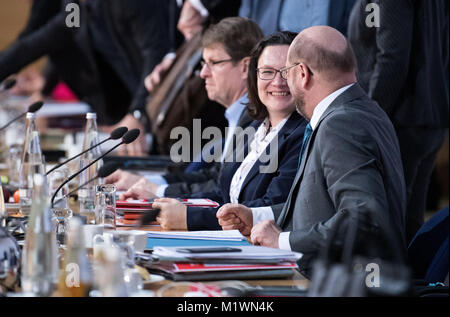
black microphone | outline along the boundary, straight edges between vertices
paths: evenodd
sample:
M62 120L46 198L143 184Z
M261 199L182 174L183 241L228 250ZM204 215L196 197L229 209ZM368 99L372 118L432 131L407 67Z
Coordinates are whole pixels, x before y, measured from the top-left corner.
M63 197L53 203L56 204L62 200L70 196L76 192L81 188L96 180L100 178L104 178L110 175L116 171L120 166L120 164L116 162L108 162L98 169L97 174L95 177L89 180L75 189L70 192Z
M57 165L47 172L46 171L46 175L48 175L57 169L71 161L90 151L95 148L110 140L117 140L121 138L128 130L128 128L124 127L119 127L112 131L109 138L106 139L84 151L75 156L72 157L61 163Z
M6 79L3 83L1 88L0 89L0 93L6 92L8 90L15 86L16 82L16 80L11 78L12 79Z
M106 156L113 151L118 147L124 144L129 144L136 140L140 134L140 130L138 129L133 129L125 133L125 134L122 138L122 142L116 145L105 153L99 157L71 176L58 187L53 195L51 199L51 208L53 208L54 204L54 200L57 194L62 187L88 168L93 165L98 161Z
M27 111L21 114L12 120L7 123L7 124L0 128L0 132L1 131L5 129L13 123L18 120L24 116L28 113L34 113L38 111L43 105L43 103L42 101L38 101L29 106Z

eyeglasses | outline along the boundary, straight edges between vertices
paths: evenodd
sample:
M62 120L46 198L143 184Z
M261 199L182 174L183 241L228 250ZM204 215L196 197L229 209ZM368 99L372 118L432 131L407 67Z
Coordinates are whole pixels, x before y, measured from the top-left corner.
M214 66L227 62L231 62L234 60L232 59L225 59L227 60L223 60L207 62L203 60L200 63L202 69L205 65L206 66L211 70L213 67Z
M277 73L280 73L280 76L284 79L281 73L281 70L277 70L272 68L257 68L258 77L262 80L273 80L276 76Z
M280 74L283 79L287 80L288 74L290 69L295 67L301 64L302 63L296 63L290 66L286 67L280 69ZM306 67L310 75L311 75L312 77L313 73L307 65Z
M300 65L300 63L296 63L292 65L291 66L285 67L281 69L280 70L280 74L283 79L287 80L288 74L290 69L295 67L299 65Z

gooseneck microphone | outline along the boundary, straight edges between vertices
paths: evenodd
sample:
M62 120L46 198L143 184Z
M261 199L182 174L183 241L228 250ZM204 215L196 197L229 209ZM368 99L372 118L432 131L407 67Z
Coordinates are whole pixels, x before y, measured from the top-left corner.
M51 199L51 208L53 208L54 204L54 200L57 194L65 184L69 183L69 182L81 173L87 169L98 161L106 156L113 151L118 147L124 144L129 144L133 142L137 139L140 134L140 130L138 129L133 129L125 133L125 134L122 138L122 142L116 145L105 153L93 161L77 172L71 176L58 187L54 193Z
M110 175L116 171L120 166L120 164L116 162L108 162L98 169L97 174L95 177L89 180L80 186L79 186L75 189L71 191L63 197L57 200L57 201L53 203L56 204L62 200L70 196L76 192L81 188L96 180L100 178L104 178Z
M110 140L117 140L119 139L127 133L128 129L129 128L124 127L120 127L118 128L117 128L111 132L110 137L96 144L84 151L75 156L74 156L59 164L54 167L47 172L46 171L46 175L48 175L57 169L71 161L90 151L95 148Z
M24 116L28 113L34 113L38 111L43 106L43 102L41 101L39 101L34 103L29 106L27 111L21 114L12 120L7 123L7 124L0 128L0 132L1 131L5 129L13 123L18 120Z

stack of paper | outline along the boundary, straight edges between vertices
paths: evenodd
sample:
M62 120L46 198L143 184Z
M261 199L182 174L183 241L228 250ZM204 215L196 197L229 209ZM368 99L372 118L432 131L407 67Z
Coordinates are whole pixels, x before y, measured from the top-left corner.
M228 250L224 249L224 253L219 251L222 249L218 248L212 253L210 247L197 247L193 248L177 247L155 247L153 253L154 256L159 256L160 262L170 258L170 261L189 262L201 262L220 261L230 263L241 262L252 263L269 263L292 262L298 261L303 255L295 252L258 246L244 246L236 247L234 246ZM195 252L187 252L190 250ZM201 251L205 249L205 253ZM237 249L240 251L233 251Z
M173 232L149 232L148 235L149 238L166 238L183 239L206 240L234 241L241 241L247 239L237 230L228 230L226 231L195 231Z
M296 262L302 257L302 254L294 252L258 246L208 246L204 247L155 247L151 257L152 260L144 264L153 274L160 274L172 280L180 281L184 280L199 281L233 279L259 279L288 277L293 275L297 266Z

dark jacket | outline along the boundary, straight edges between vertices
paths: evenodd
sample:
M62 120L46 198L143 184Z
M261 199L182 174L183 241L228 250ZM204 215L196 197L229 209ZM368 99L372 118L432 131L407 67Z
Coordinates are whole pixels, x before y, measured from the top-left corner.
M83 2L79 2L81 24L79 28L67 28L65 21L68 14L65 10L66 1L62 1L62 9L41 27L18 40L0 55L0 81L41 57L48 55L59 76L74 92L79 98L89 104L97 112L99 124L113 124L119 121L127 113L137 109L144 109L147 95L144 85L144 79L162 59L172 45L168 35L168 11L167 2L155 0L116 0L104 2L104 13L106 27L121 55L120 61L129 71L132 75L134 90L130 90L124 81L101 56L93 51L89 30L90 14L87 5Z
M284 203L287 197L290 188L295 176L298 165L298 159L304 132L306 125L306 121L296 112L294 111L281 130L278 134L278 147L276 153L270 153L270 155L277 155L278 163L278 167L275 172L267 173L261 173L259 168L265 166L259 159L254 165L247 176L242 186L238 200L242 204L249 207L255 207L268 206L279 203ZM230 196L229 196L231 181L241 162L225 162L221 174L218 186L212 191L201 193L191 196L193 198L208 198L222 205L230 202ZM216 217L217 208L200 208L188 207L187 212L187 225L189 230L221 230ZM262 121L255 121L250 126L257 129ZM248 141L243 147L247 148Z
M167 174L163 176L169 185L165 191L165 196L167 197L186 198L191 196L196 193L209 191L212 188L216 187L218 183L221 169L222 169L222 163L216 162L211 167L200 169L199 171L188 173L177 173ZM246 108L242 113L237 126L245 129L254 121L248 114Z
M397 1L371 0L365 0L357 2L351 14L349 25L349 39L354 49L358 63L358 81L371 98L378 102L381 107L386 111L396 127L403 128L448 128L449 105L448 86L449 36L449 5L447 0L401 0ZM366 27L366 18L369 13L364 10L369 2L379 5L380 27Z

